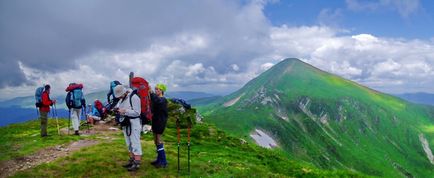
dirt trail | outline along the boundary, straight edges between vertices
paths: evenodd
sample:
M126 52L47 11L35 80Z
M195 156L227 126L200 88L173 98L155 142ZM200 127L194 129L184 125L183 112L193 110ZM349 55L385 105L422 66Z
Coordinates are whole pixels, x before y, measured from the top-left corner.
M87 139L73 142L68 144L58 145L57 146L44 148L37 152L33 154L11 160L0 162L0 178L4 178L13 175L17 172L35 167L41 164L50 162L62 157L65 157L82 148L92 146L101 142L97 140L85 140ZM113 139L110 135L120 131L119 130L118 127L114 127L110 125L102 124L93 126L88 132L87 127L81 131L81 136L84 137L91 135L96 135L101 136L99 138L106 139ZM61 129L61 134L65 135L68 133L66 128Z
M23 171L21 170L29 169L41 164L50 162L58 158L67 156L72 153L82 148L94 145L99 142L95 140L80 140L71 143L67 145L60 145L52 147L45 148L31 155L26 156L7 161L0 163L0 178L7 177L12 175L18 171Z

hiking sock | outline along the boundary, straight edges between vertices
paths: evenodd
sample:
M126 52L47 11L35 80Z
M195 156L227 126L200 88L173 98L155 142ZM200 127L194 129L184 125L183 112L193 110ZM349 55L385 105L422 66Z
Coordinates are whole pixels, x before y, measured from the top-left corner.
M134 159L135 158L131 157L130 158L126 164L122 165L122 167L127 168L131 167L133 165Z
M161 158L160 159L160 154L158 152L158 144L156 147L157 158L153 161L152 160L151 165L155 165L159 163Z
M139 160L134 160L132 166L128 168L128 171L137 171L140 167L141 161Z
M158 161L159 159L157 166L158 167L166 167L167 163L164 147L164 145L162 144L160 144L156 147L158 148L157 152L158 150L158 159L159 157Z

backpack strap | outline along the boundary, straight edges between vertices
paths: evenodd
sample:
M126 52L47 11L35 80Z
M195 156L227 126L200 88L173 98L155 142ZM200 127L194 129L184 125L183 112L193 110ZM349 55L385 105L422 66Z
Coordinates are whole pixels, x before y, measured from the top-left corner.
M132 90L134 91L130 94L129 99L130 104L131 108L132 109L133 109L132 100L131 100L133 95L137 95L139 98L140 100L140 97L137 92L137 90Z

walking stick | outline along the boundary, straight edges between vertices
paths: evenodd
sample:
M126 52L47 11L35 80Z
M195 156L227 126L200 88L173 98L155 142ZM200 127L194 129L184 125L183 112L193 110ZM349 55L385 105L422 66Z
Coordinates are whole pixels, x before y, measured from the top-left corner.
M68 117L69 115L68 119L69 117L68 122L68 135L70 135L70 129L71 115L71 108L69 108L69 111L68 109L69 113Z
M57 127L58 134L60 137L61 133L60 135L60 130L58 120L58 118L57 111L55 103L54 106L53 104L54 108L53 112L55 116Z
M188 126L188 173L190 176L190 135L191 127L191 123L189 123Z
M176 121L177 129L177 133L178 141L177 145L178 149L178 156L177 154L178 158L178 176L180 173L180 125L178 116Z
M38 107L36 107L37 118L38 117L39 119L40 116Z
M85 117L86 107L87 106L82 106L82 113L81 111L82 117ZM87 123L87 118L86 120L87 126L88 130L87 128L87 133L91 132L90 131L90 129L89 126L90 128L88 121Z
M87 115L85 116L88 123L89 125L90 123L90 121L88 119L88 115L91 115L92 111L92 105L90 104L88 104L87 111ZM92 123L90 124L94 124L95 121L92 119ZM102 119L102 116L101 117Z

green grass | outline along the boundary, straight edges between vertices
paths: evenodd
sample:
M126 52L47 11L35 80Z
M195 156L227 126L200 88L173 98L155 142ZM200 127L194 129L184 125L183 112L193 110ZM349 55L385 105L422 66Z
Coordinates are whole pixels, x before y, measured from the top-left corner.
M281 149L272 150L266 149L249 143L242 143L240 139L230 136L211 125L205 124L196 124L191 133L191 177L365 177L361 174L349 171L329 170L319 169L308 163L290 160ZM114 139L99 139L100 143L93 146L84 148L66 157L60 158L50 163L44 163L34 168L16 173L13 177L129 177L177 177L177 135L172 112L169 123L164 135L165 145L169 166L165 169L157 169L150 165L150 161L154 159L156 155L151 135L147 134L142 137L143 158L142 167L138 172L130 173L120 166L128 159L127 151L123 136L120 132L110 135ZM22 156L29 154L43 148L75 140L83 137L63 136L54 136L43 139L32 138L32 145L39 145L30 150L26 147L19 147L16 151ZM6 127L0 128L0 133L13 132L8 134L15 135L28 136L38 132L39 123L34 121L17 124ZM187 177L187 162L186 129L182 129L181 162L181 177ZM23 145L28 142L27 139L15 139L14 144ZM91 137L86 139L98 139L98 134ZM6 160L16 157L9 154ZM2 141L13 142L8 140L13 136L8 136L8 138ZM8 150L6 146L2 145L1 150ZM50 133L55 133L55 130L50 130Z
M29 154L34 153L42 148L60 144L69 143L69 142L78 140L84 137L68 136L59 136L57 132L57 127L55 119L50 118L48 124L48 137L40 137L40 120L34 120L23 123L13 124L7 126L0 129L0 141L1 145L0 150L0 161L8 160L24 156ZM67 119L59 119L59 126L62 128L67 126Z

